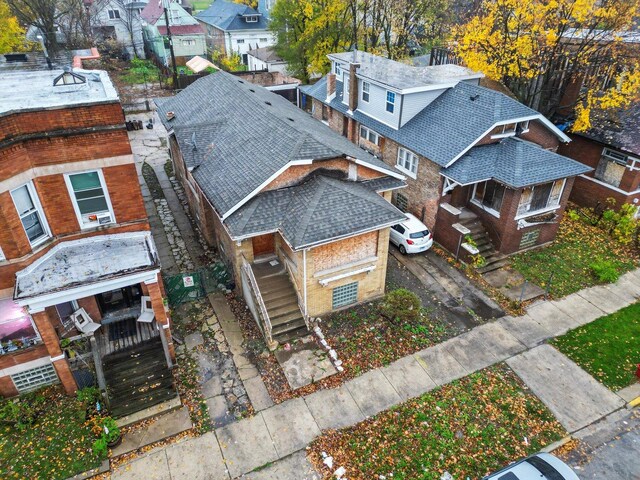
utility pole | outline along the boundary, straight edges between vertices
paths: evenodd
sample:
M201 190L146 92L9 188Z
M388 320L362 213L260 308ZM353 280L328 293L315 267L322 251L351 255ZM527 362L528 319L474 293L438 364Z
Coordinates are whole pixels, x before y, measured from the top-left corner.
M169 19L168 8L169 2L172 0L161 0L164 8L164 14L167 32L167 36L169 41L169 46L170 50L172 67L173 79L173 85L175 90L177 87L177 68L174 51Z

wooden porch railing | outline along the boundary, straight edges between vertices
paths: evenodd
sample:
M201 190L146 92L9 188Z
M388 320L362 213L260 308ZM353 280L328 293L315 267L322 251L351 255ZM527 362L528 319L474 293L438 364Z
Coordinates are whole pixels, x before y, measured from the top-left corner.
M276 344L272 336L272 327L268 312L263 300L258 284L250 264L243 255L242 260L242 271L246 276L251 291L249 293L258 309L257 313L262 322L256 319L257 324L262 331L268 346L271 350Z

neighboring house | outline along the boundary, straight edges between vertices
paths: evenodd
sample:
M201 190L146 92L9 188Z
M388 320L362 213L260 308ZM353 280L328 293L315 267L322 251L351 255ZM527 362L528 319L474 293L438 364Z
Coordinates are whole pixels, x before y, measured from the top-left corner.
M97 1L85 2L85 6L92 12L90 16L94 38L98 41L109 39L114 39L124 44L130 57L145 58L143 35L140 14L148 2L125 0L101 0Z
M178 3L168 2L169 27L172 37L176 63L182 65L195 56L206 56L207 52L204 32L197 20L193 17ZM141 12L141 17L143 21L143 34L146 47L165 65L170 65L171 59L165 17L162 3L157 1L150 1Z
M0 396L9 397L59 380L69 394L95 379L102 388L109 387L110 411L116 416L175 396L169 370L174 354L157 252L152 239L119 97L106 72L77 70L74 74L58 70L10 71L0 74L0 266ZM69 360L61 349L61 339L88 339L88 355ZM128 374L136 360L119 352L127 347L132 355L144 348L146 365L134 375ZM133 379L148 393L131 401L134 388L127 388ZM86 370L85 363L95 363L95 374ZM144 322L136 321L147 310ZM83 348L72 342L74 350Z
M273 47L265 47L256 49L248 51L248 71L258 71L265 70L269 72L275 72L286 73L287 62L277 55Z
M156 100L159 115L170 134L169 142L176 174L186 192L190 210L208 243L215 246L234 274L237 288L241 291L271 347L307 331L313 318L347 306L381 296L384 292L390 227L406 217L390 203L391 192L406 185L401 174L312 118L276 94L224 72L217 72L200 79L174 97Z
M214 0L212 4L205 10L197 14L196 18L205 29L208 47L212 50L217 50L229 55L236 53L241 56L243 64L248 65L248 52L251 50L275 45L275 36L268 28L268 20L263 13L246 5L223 0Z
M571 195L571 200L587 207L606 206L608 198L613 198L618 206L625 203L640 205L640 104L635 103L627 108L595 114L594 126L582 133L571 133L572 143L560 146L559 152L592 168L593 170L578 177ZM640 217L640 209L636 215Z
M298 91L301 81L294 77L289 76L280 72L256 72L249 71L247 72L240 72L234 73L237 77L252 83L263 86L267 89L280 95L297 105L298 95Z
M411 212L433 229L436 240L455 253L464 234L469 233L489 263L500 261L503 255L553 240L575 177L590 170L582 164L554 153L560 141L567 142L569 138L540 114L506 95L480 86L480 75L458 65L443 65L418 68L358 51L329 55L333 71L311 87L300 88L311 99L313 116L381 158L389 165L407 176L408 189L394 194L393 201L400 209ZM472 243L467 250L475 251Z

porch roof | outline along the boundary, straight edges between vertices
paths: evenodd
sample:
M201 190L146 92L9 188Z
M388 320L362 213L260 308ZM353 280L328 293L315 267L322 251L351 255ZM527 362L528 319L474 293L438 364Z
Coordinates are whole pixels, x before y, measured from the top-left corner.
M269 191L260 194L228 218L225 223L234 239L244 238L270 232L279 231L295 250L378 229L398 223L406 219L403 213L375 192L379 187L378 183L348 181L316 174L303 184L292 187Z
M86 285L112 280L137 273L151 271L159 269L159 261L150 232L132 232L112 235L102 235L62 242L54 247L42 257L26 268L16 273L15 300L21 300L45 296Z
M467 185L486 180L493 179L513 188L519 188L579 175L591 171L591 168L579 162L542 148L527 141L512 137L503 140L498 143L474 147L458 161L451 166L440 171L442 175L462 185Z

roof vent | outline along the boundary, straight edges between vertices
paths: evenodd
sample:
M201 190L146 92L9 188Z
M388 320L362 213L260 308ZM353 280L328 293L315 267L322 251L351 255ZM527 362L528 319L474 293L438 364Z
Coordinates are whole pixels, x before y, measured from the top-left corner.
M255 90L254 89L250 89L249 88L250 92L255 93Z
M64 72L53 80L53 86L69 85L78 84L82 84L86 83L86 79L84 76L73 73L70 67L64 67Z
M470 95L470 100L473 101L477 100L480 96L480 94L476 94L471 96Z
M173 120L176 116L175 112L171 111L167 111L169 112L166 112L166 119L169 121Z
M288 120L292 122L294 122L294 119L289 117L288 116Z
M240 80L238 80L239 83L244 84L244 81Z
M271 102L267 101L264 102L264 103L270 106L272 105Z

